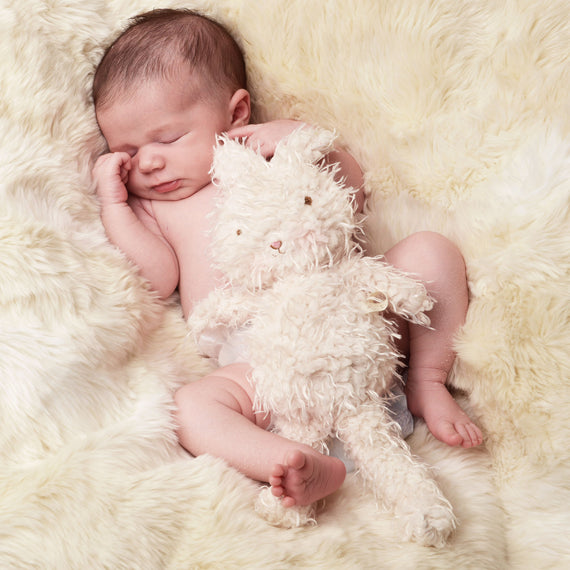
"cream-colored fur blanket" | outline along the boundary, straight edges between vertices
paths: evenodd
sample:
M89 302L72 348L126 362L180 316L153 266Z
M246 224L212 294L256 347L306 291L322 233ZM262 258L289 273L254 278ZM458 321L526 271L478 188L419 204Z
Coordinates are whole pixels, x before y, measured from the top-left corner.
M469 451L448 448L431 438L420 421L410 441L413 451L430 463L461 524L455 538L440 551L400 542L389 515L378 512L353 475L329 501L316 526L291 531L270 527L252 511L257 485L211 457L189 458L177 445L171 418L173 389L207 370L188 338L177 305L157 303L138 275L105 239L90 181L90 166L103 147L89 102L90 77L104 46L131 15L159 4L156 0L0 0L0 499L0 568L477 568L561 568L570 565L570 353L570 225L570 121L569 90L570 6L566 0L499 2L492 0L404 0L314 1L201 0L176 3L199 8L228 24L245 49L258 118L295 117L335 129L364 167L372 195L368 225L373 252L382 251L414 230L439 230L459 244L466 258L472 299L467 321L457 340L458 358L451 381L485 431L486 447Z

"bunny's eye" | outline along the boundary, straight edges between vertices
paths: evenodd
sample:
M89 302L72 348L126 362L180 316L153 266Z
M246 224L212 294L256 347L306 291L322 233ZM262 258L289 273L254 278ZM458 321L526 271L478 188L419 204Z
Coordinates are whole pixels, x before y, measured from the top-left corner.
M309 196L305 196L304 200L304 204L307 205L312 205L312 198Z
M242 234L242 230L241 229L237 229L236 233L238 236Z

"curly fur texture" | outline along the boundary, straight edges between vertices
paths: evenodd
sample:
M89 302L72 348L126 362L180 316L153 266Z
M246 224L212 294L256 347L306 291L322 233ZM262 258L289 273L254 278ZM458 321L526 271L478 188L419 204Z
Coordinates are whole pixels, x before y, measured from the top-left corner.
M570 302L570 115L568 111L570 6L567 0L512 2L457 0L452 2L308 0L162 0L160 6L194 6L226 24L245 50L256 121L290 117L335 130L366 172L370 210L366 219L367 251L380 254L415 230L437 230L458 244L466 260L471 298L467 321L456 340L458 358L449 380L485 432L485 446L475 449L450 448L432 438L421 420L406 442L429 466L460 522L452 539L441 550L401 541L392 515L378 510L356 474L350 474L319 515L319 524L288 531L268 524L251 509L259 487L221 461L205 456L193 459L179 450L172 423L172 391L211 370L207 360L198 358L177 305L161 306L148 292L134 270L106 240L90 181L90 166L104 148L89 97L93 70L106 46L134 14L158 6L156 0L7 0L0 2L0 155L0 377L2 382L0 445L0 568L265 569L495 569L518 570L570 567L570 421Z
M329 131L302 127L280 143L270 161L241 143L223 138L214 155L213 176L221 191L214 212L215 220L212 241L213 261L226 276L230 285L215 291L197 307L189 322L198 340L211 329L242 329L256 394L255 406L258 413L270 413L275 432L326 453L328 439L334 436L345 442L345 446L381 504L396 513L404 538L430 545L442 546L456 525L452 510L423 465L412 456L386 406L400 360L394 342L397 333L388 312L428 325L429 320L425 312L433 306L424 286L377 258L366 258L354 239L358 229L350 199L353 190L335 181L336 168L326 168L319 162L330 148L335 136ZM264 489L256 509L273 523L290 528L314 520L314 506L283 510L279 500Z

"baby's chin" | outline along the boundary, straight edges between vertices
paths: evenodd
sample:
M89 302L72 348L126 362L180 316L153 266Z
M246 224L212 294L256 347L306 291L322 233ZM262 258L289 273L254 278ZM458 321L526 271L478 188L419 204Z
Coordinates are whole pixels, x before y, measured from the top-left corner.
M183 200L190 197L212 183L209 183L198 188L179 180L158 186L156 189L152 188L139 188L127 187L130 194L139 198L156 201L176 201Z

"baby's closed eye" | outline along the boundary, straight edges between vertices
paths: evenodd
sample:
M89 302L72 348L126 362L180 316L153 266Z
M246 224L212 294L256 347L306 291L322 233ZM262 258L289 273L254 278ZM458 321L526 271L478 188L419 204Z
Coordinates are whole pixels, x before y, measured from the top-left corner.
M166 137L158 141L161 144L165 144L163 145L170 144L171 144L175 142L181 138L180 136L174 136L172 137Z
M164 144L165 145L174 143L178 141L188 134L189 133L183 132L185 133L177 133L167 134L161 137L158 141L160 144Z

